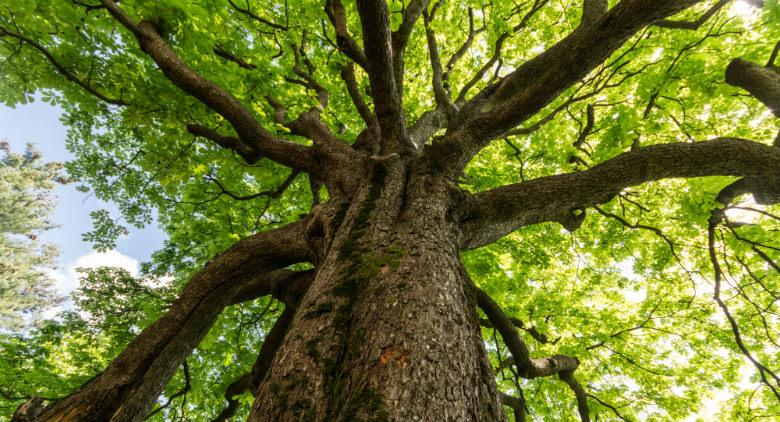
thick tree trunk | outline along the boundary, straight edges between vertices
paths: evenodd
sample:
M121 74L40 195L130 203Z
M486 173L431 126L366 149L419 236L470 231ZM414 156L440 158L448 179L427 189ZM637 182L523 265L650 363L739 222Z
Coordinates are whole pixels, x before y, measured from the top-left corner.
M413 171L408 177L396 155L373 162L371 181L354 199L326 219L323 235L331 242L314 282L304 297L289 332L260 388L249 421L288 421L395 420L490 421L505 420L478 326L472 289L459 261L454 218L450 213L455 190L446 181Z

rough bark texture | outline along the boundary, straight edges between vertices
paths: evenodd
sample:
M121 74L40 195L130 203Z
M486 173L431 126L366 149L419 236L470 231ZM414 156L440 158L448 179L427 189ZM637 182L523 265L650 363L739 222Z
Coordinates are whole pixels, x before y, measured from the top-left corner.
M768 107L776 116L780 117L780 74L775 68L765 67L755 63L737 58L731 61L726 71L726 82L730 84L744 89L754 96Z
M303 299L300 309L269 373L259 392L250 420L401 420L492 421L505 419L482 344L472 294L458 257L453 214L453 190L445 180L413 172L407 177L396 155L373 163L372 184L365 186L342 218L337 214L329 225L333 240L314 283Z
M305 235L305 220L278 230L274 230L244 239L211 261L202 271L195 275L165 315L138 335L102 373L83 386L79 391L47 408L36 420L47 421L138 421L143 419L177 369L205 335L220 313L246 285L256 280L257 274L310 259L311 251Z
M407 130L402 102L404 48L421 13L427 26L434 12L425 0L412 0L405 9L402 26L393 34L385 1L358 0L363 48L350 35L345 7L337 0L325 1L325 11L334 28L337 48L369 74L374 111L364 101L351 66L342 71L349 95L367 126L351 147L335 137L320 119L320 110L328 105L328 93L298 63L306 49L297 51L295 72L321 103L290 122L283 105L270 98L276 122L311 140L311 147L282 139L265 130L245 104L185 63L148 22L136 22L113 0L101 0L102 5L133 37L171 83L229 121L236 136L224 135L193 122L187 130L241 155L248 163L266 157L309 176L315 192L323 182L331 198L297 223L241 240L195 275L166 314L142 332L103 372L70 396L43 409L39 400L22 405L14 420L95 421L138 421L144 418L173 374L206 334L225 306L269 294L289 305L262 345L254 370L238 379L224 393L229 405L216 419L228 419L237 406L234 397L249 388L257 394L249 419L255 421L433 420L452 421L506 421L492 369L488 363L476 312L476 293L460 261L459 252L486 245L525 225L554 221L573 231L583 221L585 209L603 203L626 187L664 178L721 175L743 176L738 189L752 192L759 202L780 203L780 149L742 139L656 145L627 152L584 171L535 179L474 194L463 192L455 182L469 160L495 137L528 119L599 65L641 29L696 4L697 0L622 0L609 11L605 0L584 0L583 19L577 30L470 99L451 103L433 32L426 34L435 72L436 108L425 113ZM563 355L535 359L516 334L513 324L493 301L483 295L478 299L494 327L499 329L522 376L529 378L556 375L574 391L582 421L589 419L586 392L573 375L580 361ZM778 76L773 70L736 59L727 72L727 81L749 91L778 113ZM525 418L523 400L502 396L520 420ZM295 273L284 267L303 262L313 263L315 270ZM475 32L472 27L468 41L453 58L465 53ZM431 138L442 128L447 132L431 145ZM221 49L220 57L242 63ZM232 4L239 13L252 12Z

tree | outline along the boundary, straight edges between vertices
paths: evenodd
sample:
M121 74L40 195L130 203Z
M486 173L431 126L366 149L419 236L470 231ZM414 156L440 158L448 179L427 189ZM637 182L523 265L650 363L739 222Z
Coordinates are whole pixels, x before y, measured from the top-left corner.
M468 1L285 2L145 0L7 2L0 15L4 102L25 102L37 91L66 110L70 147L78 157L69 170L103 199L116 201L128 223L146 225L155 211L171 238L146 269L148 275L174 274L180 293L101 372L65 397L46 403L32 399L17 409L15 420L137 420L191 414L223 421L240 412L252 420L502 420L594 418L679 419L691 414L718 388L733 393L722 415L740 419L780 414L776 303L778 291L777 203L780 199L780 152L773 140L779 101L777 1L768 1L754 21L735 14L744 2L692 0ZM244 302L255 320L268 322L272 305L276 321L259 335L245 335ZM745 361L758 387L740 391L737 386Z
M57 254L56 247L42 243L36 239L41 232L52 227L48 217L53 207L52 191L56 181L64 181L61 175L62 166L58 163L40 163L41 155L29 145L23 154L11 153L8 142L0 142L0 227L0 330L18 330L39 319L41 310L56 303L58 299L53 290L53 279L45 270L52 268Z

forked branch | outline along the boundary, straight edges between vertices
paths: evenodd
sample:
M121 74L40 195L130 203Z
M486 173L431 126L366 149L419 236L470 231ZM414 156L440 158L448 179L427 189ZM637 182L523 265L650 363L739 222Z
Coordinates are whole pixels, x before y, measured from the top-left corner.
M385 0L359 0L357 4L363 32L363 40L366 57L368 61L366 69L368 73L375 110L382 136L381 154L400 152L414 148L406 133L401 95L394 71L389 10Z
M572 231L584 219L584 209L607 202L624 189L639 184L667 178L687 178L719 175L730 176L744 176L750 181L753 194L759 203L780 203L780 149L753 141L734 138L719 138L710 141L653 145L622 154L586 170L536 179L501 187L475 194L463 221L464 229L463 249L471 249L488 244L521 227L544 222L560 222Z
M142 331L104 371L84 385L79 391L48 407L40 416L41 420L57 419L65 415L82 420L133 420L138 415L146 414L177 369L206 334L225 306L240 300L249 299L264 294L274 294L281 298L286 295L287 287L301 285L290 283L302 276L280 269L298 262L312 262L316 259L307 240L306 233L307 220L303 220L285 227L260 233L238 241L229 249L216 257L192 278L177 299L160 319ZM102 397L96 404L94 397Z
M575 394L577 400L580 417L583 422L589 421L589 411L585 391L573 375L579 364L579 359L564 355L556 355L545 358L531 358L528 348L524 341L519 337L515 328L511 321L495 301L486 293L474 286L477 304L483 311L496 329L498 330L511 354L519 375L523 378L530 379L556 375L570 387Z
M487 87L465 104L448 128L445 137L436 146L434 153L443 164L457 174L462 170L471 158L494 138L520 124L535 114L605 60L638 31L656 21L686 9L701 0L625 0L620 2L597 21L585 27L581 27L543 53L525 63L498 83Z
M183 91L199 100L226 119L233 127L243 148L253 151L272 160L295 169L312 173L316 172L316 167L310 151L307 147L276 137L264 129L253 115L239 100L219 86L198 73L182 61L159 34L154 24L149 21L136 22L112 0L101 0L101 2L115 19L134 34L144 52L152 58L169 80Z

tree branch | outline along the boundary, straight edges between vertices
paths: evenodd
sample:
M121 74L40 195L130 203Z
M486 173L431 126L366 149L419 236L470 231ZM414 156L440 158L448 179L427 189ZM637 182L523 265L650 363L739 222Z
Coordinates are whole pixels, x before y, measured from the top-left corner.
M721 297L721 289L723 274L716 252L715 241L715 231L717 226L725 218L725 208L745 190L743 185L746 179L741 179L727 186L719 193L717 198L725 207L712 210L708 223L707 235L708 243L708 253L714 272L714 285L713 298L727 319L736 344L741 353L749 360L759 373L762 383L768 387L776 398L780 401L780 377L772 370L759 361L750 351L744 342L741 331L737 322L725 301Z
M360 16L366 57L368 61L366 69L368 73L375 110L382 136L380 153L385 154L396 152L400 152L414 148L406 133L399 86L394 73L389 11L385 0L358 0L357 5Z
M229 385L224 394L228 404L212 422L224 422L229 420L238 409L240 403L235 397L247 391L255 392L270 368L275 355L288 331L296 311L300 299L311 284L315 275L314 271L293 272L288 270L278 270L274 280L270 281L262 278L251 284L244 287L234 298L234 302L248 300L268 294L269 286L276 299L282 301L285 305L284 310L265 337L256 360L251 371L245 374Z
M156 414L160 412L172 404L174 399L186 394L191 388L191 378L189 368L186 359L182 365L185 381L185 385L178 391L170 396L164 404L158 407L149 413L146 417L147 419Z
M657 21L654 25L660 27L674 29L696 30L709 20L714 15L725 6L729 4L732 0L720 0L698 18L694 21L680 21L665 19Z
M56 419L63 415L83 420L132 420L139 414L146 414L176 370L206 334L224 307L232 303L245 286L267 280L279 282L277 289L281 292L281 280L291 280L283 273L265 274L298 262L312 262L317 259L310 247L306 233L307 219L284 227L257 234L238 241L228 250L217 256L192 278L177 299L163 316L140 333L107 368L72 395L49 406L42 415L42 419ZM265 285L266 290L273 292L274 286ZM262 290L255 284L254 292ZM102 397L96 403L93 397Z
M228 3L237 11L264 25L268 26L274 29L287 30L287 26L278 24L262 17L256 14L250 10L248 2L246 8L242 8L235 4L232 0L228 0Z
M402 22L398 29L391 34L391 41L393 69L396 86L399 96L403 97L405 50L414 27L419 18L427 9L430 0L411 0L404 9Z
M511 408L513 411L515 422L526 422L526 416L525 401L521 397L517 397L506 394L500 392L501 400L503 405Z
M350 63L342 67L340 73L341 77L345 84L350 97L358 112L368 127L372 127L375 123L375 117L365 102L359 88L355 75L353 64Z
M112 0L100 0L113 17L134 34L144 52L152 58L169 80L186 93L196 98L230 122L238 135L238 139L249 149L281 164L306 172L315 172L315 164L308 148L274 136L263 128L248 109L236 98L213 82L200 75L180 59L160 36L152 22L146 21L137 23Z
M477 303L497 330L498 330L511 354L519 375L523 378L528 379L557 375L574 391L577 399L580 416L583 422L589 422L589 413L584 389L574 377L573 373L579 365L579 359L564 355L556 355L546 358L531 358L527 346L518 335L511 321L489 295L474 286Z
M349 32L347 25L346 13L343 4L338 0L326 0L325 11L331 23L335 30L336 36L336 43L339 51L343 53L364 69L368 67L368 61L363 50L357 43Z
M430 23L433 19L435 15L424 12L424 25L430 60L432 75L432 85L437 108L453 107L450 100L450 95L444 86L443 68L440 59L438 46L434 30L430 27ZM442 3L439 1L434 5L434 9Z
M770 67L765 67L752 62L736 58L731 61L726 70L726 82L730 84L744 89L769 108L775 116L780 117L780 73Z
M627 187L665 178L687 178L719 175L728 176L743 176L748 178L754 196L759 203L780 203L780 149L751 141L733 138L719 138L710 141L653 145L619 155L587 170L536 179L506 186L475 194L462 222L464 232L463 249L471 249L488 244L523 226L553 221L559 222L571 230L575 230L584 217L584 209L608 201Z
M586 27L591 25L603 17L607 13L608 7L608 0L583 0L582 15L580 27Z
M253 64L247 62L241 58L227 51L222 45L218 44L213 47L214 54L218 56L236 64L241 68L249 70L253 70L257 69L257 66Z
M120 106L125 106L129 104L120 98L111 98L100 92L91 86L85 81L70 71L50 52L43 45L36 41L19 33L10 30L0 25L0 38L7 36L15 38L39 51L60 74L70 81L74 83L92 95L109 104Z
M199 124L188 124L186 127L189 133L195 136L202 137L210 140L223 148L232 150L241 156L247 163L252 164L256 163L261 158L261 154L244 143L239 138L232 136L226 136L221 134L214 130Z
M454 174L458 174L473 156L495 137L516 126L535 114L553 100L562 92L584 77L606 59L633 35L646 26L660 19L685 9L701 0L623 0L597 21L586 27L581 27L543 53L525 63L498 83L489 86L465 104L450 125L444 138L440 142L434 143L431 155Z

